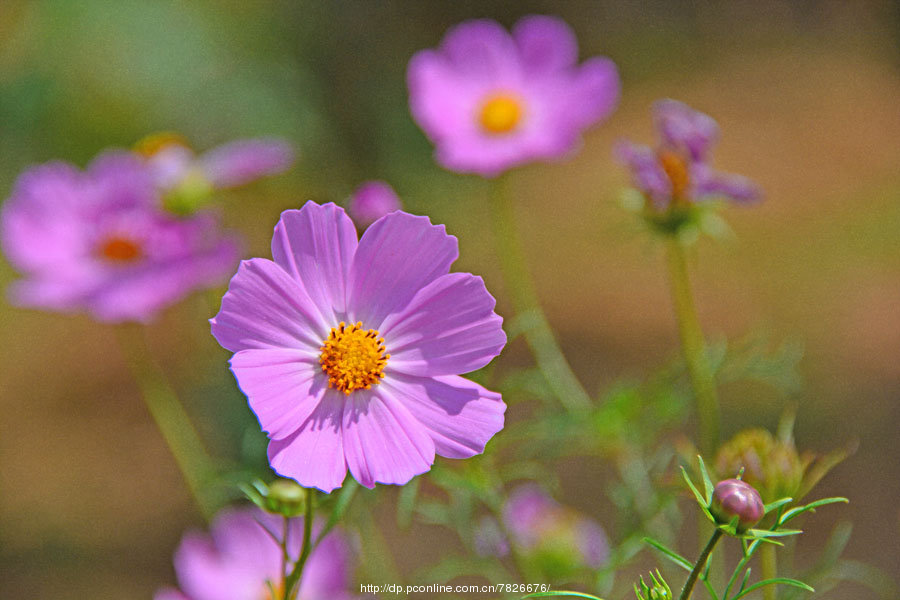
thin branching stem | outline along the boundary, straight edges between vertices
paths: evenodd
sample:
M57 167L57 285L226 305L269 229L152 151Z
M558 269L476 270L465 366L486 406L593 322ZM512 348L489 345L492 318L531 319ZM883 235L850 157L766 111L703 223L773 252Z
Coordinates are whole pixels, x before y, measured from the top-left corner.
M568 363L541 308L533 282L527 269L516 225L516 210L510 193L508 176L501 176L493 185L490 203L499 257L508 294L527 342L542 373L556 396L564 407L572 412L588 408L591 404L590 398Z

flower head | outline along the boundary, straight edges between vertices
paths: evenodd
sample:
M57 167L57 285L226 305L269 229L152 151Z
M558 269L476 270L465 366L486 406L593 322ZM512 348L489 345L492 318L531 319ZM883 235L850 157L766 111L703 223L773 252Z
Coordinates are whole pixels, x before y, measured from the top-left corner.
M656 149L623 141L616 146L617 157L630 169L633 183L646 197L650 206L658 211L666 211L715 197L723 197L736 202L747 202L759 199L760 193L755 184L745 177L716 171L711 166L711 149L718 137L718 126L714 120L680 102L666 99L654 104L654 121L659 137L659 143Z
M509 34L499 23L487 20L466 21L449 30L438 49L420 51L412 59L407 70L411 111L414 119L436 146L436 159L442 166L455 171L495 176L511 168L534 161L559 159L572 152L578 145L583 131L607 116L614 108L619 96L619 80L615 64L607 58L592 58L579 65L577 43L572 31L561 19L545 16L529 16L520 20Z
M425 218L397 211L378 219L358 241L355 226L340 207L309 202L300 210L285 211L276 227L272 245L273 261L257 258L242 262L212 323L212 332L221 345L235 353L230 367L270 440L268 453L271 466L279 474L327 492L341 485L347 471L365 487L377 483L401 484L430 469L436 455L460 459L482 452L487 441L503 427L505 406L499 395L457 375L486 366L507 342L500 317L493 312L495 302L478 276L448 272L458 253L456 239Z
M215 218L207 213L181 219L161 209L159 196L144 165L131 153L118 153L99 156L84 173L67 163L48 163L28 170L18 179L11 197L4 203L0 219L3 247L8 260L27 277L10 288L11 299L19 305L63 311L87 311L100 321L148 321L161 309L179 300L195 289L220 283L238 260L238 244L220 234Z
M233 141L198 155L190 147L186 139L176 133L164 132L146 137L135 145L135 152L144 158L155 182L164 195L166 207L176 213L190 213L205 203L216 189L236 187L266 176L280 173L288 169L294 162L294 151L288 142L277 139L249 139Z
M553 580L560 580L571 576L573 569L582 566L595 569L606 563L609 553L607 537L602 527L595 521L570 508L560 505L535 484L527 484L513 490L504 507L503 518L506 529L512 537L511 542L537 567Z
M350 199L348 206L348 213L360 227L365 228L383 216L401 209L401 201L390 185L382 181L368 181L361 185L354 193Z
M210 534L192 532L185 535L175 555L175 569L181 591L170 589L159 590L153 600L279 600L280 596L272 599L267 582L277 591L281 583L282 556L280 547L264 528L272 532L282 532L282 518L250 507L237 509L228 509L218 514L212 523ZM352 572L350 543L339 530L329 532L310 555L305 566L297 600L348 600L353 597L349 592ZM289 528L289 551L292 561L299 557L303 537L302 519L292 519Z
M716 457L715 470L721 474L742 472L742 480L757 489L765 502L772 502L784 497L797 497L803 479L804 465L792 441L776 439L772 434L764 429L755 428L742 431L729 441L722 445Z
M710 512L720 524L727 524L737 517L737 532L742 533L760 521L765 514L765 507L759 493L749 484L739 479L728 479L720 482L714 487L710 508Z

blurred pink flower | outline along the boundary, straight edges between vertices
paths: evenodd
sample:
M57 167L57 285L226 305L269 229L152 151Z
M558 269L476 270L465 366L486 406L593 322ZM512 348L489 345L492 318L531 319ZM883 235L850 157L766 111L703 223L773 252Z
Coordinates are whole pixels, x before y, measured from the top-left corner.
M708 116L695 110L680 102L667 99L654 104L654 121L660 139L657 149L624 141L618 143L615 150L617 158L630 169L634 186L643 193L657 210L666 210L675 204L696 202L711 198L722 197L738 202L757 201L761 195L757 186L745 177L714 170L711 165L711 149L717 140L719 132L716 122Z
M269 461L279 474L328 492L340 486L348 470L363 486L374 487L375 483L402 484L430 469L436 454L453 458L466 458L482 452L488 440L503 427L505 406L499 395L457 375L486 366L507 342L500 317L493 312L495 301L480 278L467 273L448 273L458 255L457 240L425 218L398 211L384 216L367 229L358 242L355 226L340 207L309 202L300 210L285 211L276 227L272 243L273 261L257 258L243 262L231 282L218 314L211 320L212 332L221 345L233 352L232 371L269 438Z
M512 538L512 542L526 552L574 552L576 563L592 568L598 568L607 561L609 554L607 537L602 527L595 521L567 507L560 505L536 484L526 484L514 489L504 507L503 514L504 523Z
M147 137L136 145L136 151L145 158L156 183L164 191L174 190L182 185L195 186L207 185L211 189L229 188L245 184L263 177L280 173L288 169L294 163L295 153L290 144L283 140L272 138L248 139L232 141L199 155L195 153L180 135L169 133L161 133Z
M56 162L34 167L20 176L10 198L4 203L0 217L3 249L10 263L25 275L25 279L13 283L8 291L12 302L24 306L69 312L86 310L99 321L150 321L158 311L176 302L195 289L220 284L239 259L238 243L220 233L216 219L207 213L181 219L161 209L159 196L145 165L132 153L113 153L100 156L83 172L66 163Z
M281 518L264 512L253 506L239 509L227 509L217 515L212 524L210 533L190 532L184 536L175 554L174 563L180 591L169 588L156 593L153 600L281 600L270 596L266 583L270 581L276 592L281 584L282 559L280 546L263 528L280 535L283 526ZM352 572L352 553L347 538L338 530L334 530L325 537L310 555L304 568L297 600L349 600L354 597L350 592ZM291 560L297 560L303 539L302 519L291 519L288 538Z
M411 112L415 120L435 145L437 161L447 169L493 177L511 168L534 161L560 159L573 152L579 144L582 131L610 115L617 102L620 84L615 64L607 58L592 58L579 65L576 38L566 23L556 17L530 16L519 20L510 34L498 23L487 20L466 21L449 30L438 49L420 51L411 60L407 71Z
M348 212L359 227L363 228L367 227L383 216L401 209L401 201L390 185L382 181L369 181L362 184L351 197L348 204Z

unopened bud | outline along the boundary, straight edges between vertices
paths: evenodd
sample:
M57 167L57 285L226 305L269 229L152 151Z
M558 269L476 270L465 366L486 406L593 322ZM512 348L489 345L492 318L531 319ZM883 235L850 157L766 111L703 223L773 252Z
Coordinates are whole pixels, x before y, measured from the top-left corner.
M710 511L720 524L727 524L738 518L737 532L742 533L760 521L765 513L765 507L758 491L747 483L738 479L728 479L718 483L714 489Z

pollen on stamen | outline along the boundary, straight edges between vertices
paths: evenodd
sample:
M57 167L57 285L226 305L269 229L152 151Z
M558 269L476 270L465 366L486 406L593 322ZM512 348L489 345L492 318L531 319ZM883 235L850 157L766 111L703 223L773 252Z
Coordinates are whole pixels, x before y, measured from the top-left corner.
M364 330L361 321L351 325L341 322L338 326L331 329L321 348L320 365L329 378L329 386L347 394L358 389L371 389L372 384L378 384L384 376L384 369L390 356L386 353L385 342L378 331L372 329Z
M139 244L132 240L126 237L114 236L104 241L99 247L97 251L100 257L110 262L119 263L125 263L132 262L138 259L142 256L142 250Z
M492 134L505 134L514 130L520 123L524 112L522 104L518 97L507 93L499 93L489 97L482 105L478 117L481 128L486 132Z

